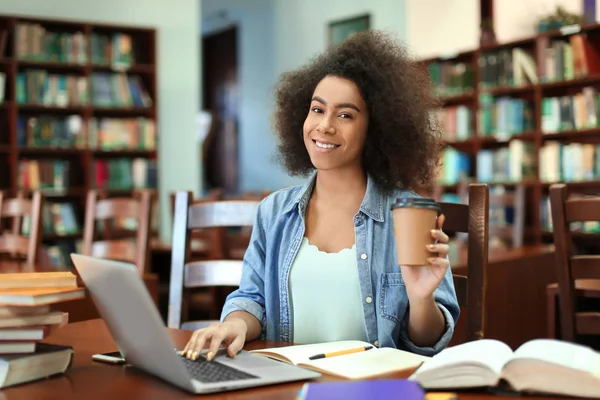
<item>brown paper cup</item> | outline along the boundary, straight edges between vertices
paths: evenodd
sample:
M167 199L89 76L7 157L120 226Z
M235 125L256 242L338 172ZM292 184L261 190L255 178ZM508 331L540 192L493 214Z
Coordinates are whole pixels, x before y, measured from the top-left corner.
M426 245L434 243L434 239L431 234L431 230L436 228L436 220L440 210L439 206L434 200L426 198L403 198L396 201L392 206L392 212L394 224L394 232L397 250L397 261L399 265L414 266L418 266L429 265L427 258L432 256L432 253L427 250Z

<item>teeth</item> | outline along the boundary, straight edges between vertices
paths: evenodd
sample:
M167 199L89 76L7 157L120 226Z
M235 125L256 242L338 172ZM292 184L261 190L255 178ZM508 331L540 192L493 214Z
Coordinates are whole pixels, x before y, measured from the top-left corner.
M332 144L327 144L316 141L315 144L316 142L317 147L319 147L325 149L332 149L336 147L336 145Z

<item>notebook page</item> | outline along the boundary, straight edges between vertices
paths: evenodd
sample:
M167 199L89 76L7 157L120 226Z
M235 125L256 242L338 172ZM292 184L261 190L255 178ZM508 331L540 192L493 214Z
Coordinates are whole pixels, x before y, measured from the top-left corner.
M540 360L550 363L556 364L590 373L600 377L600 354L589 348L582 345L550 339L535 339L520 346L515 352L513 359L524 358L528 358Z
M250 351L257 354L268 355L270 353L277 354L285 357L294 364L297 364L303 362L308 362L310 357L318 354L332 352L349 349L371 346L370 344L362 341L351 341L344 341L321 343L316 344L298 345L276 348L272 348ZM346 355L338 357L348 357Z
M507 345L499 341L490 339L482 339L447 348L433 357L430 361L426 362L417 372L416 374L435 369L440 369L464 362L477 362L486 365L496 374L500 375L503 367L511 358L513 354L512 349Z
M364 352L310 361L308 364L324 372L344 377L350 379L357 379L408 369L414 369L431 358L392 348L380 348Z

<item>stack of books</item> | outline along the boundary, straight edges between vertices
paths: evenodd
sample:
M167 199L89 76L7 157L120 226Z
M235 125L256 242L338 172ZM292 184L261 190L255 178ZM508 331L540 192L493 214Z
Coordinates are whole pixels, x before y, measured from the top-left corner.
M68 323L68 313L53 310L52 305L61 302L79 299L85 297L85 289L77 286L77 277L72 272L13 273L0 274L0 388L35 380L61 373L67 370L72 360L73 351L71 347L40 343L53 331Z

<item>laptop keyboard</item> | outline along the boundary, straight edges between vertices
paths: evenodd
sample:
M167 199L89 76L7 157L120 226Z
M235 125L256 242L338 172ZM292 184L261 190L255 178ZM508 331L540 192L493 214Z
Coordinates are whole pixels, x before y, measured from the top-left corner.
M186 367L194 379L204 383L211 383L258 378L256 376L246 373L215 361L208 361L203 357L198 357L195 361L182 357Z

